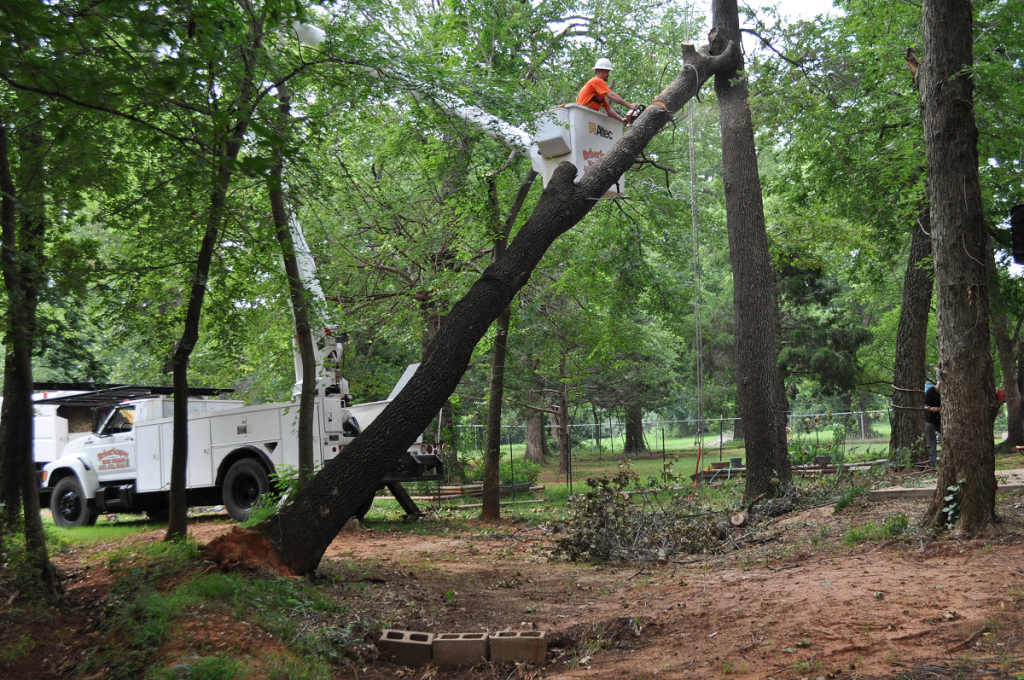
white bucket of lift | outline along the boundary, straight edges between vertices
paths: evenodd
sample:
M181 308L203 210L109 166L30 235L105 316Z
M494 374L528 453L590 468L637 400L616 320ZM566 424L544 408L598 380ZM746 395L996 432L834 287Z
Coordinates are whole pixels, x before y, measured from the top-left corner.
M534 139L536 146L531 157L532 166L542 177L545 187L560 162L570 161L577 169L576 183L580 181L588 169L604 157L623 134L623 124L604 113L576 104L566 104L542 113L537 124L537 132ZM602 197L609 198L624 193L624 175Z

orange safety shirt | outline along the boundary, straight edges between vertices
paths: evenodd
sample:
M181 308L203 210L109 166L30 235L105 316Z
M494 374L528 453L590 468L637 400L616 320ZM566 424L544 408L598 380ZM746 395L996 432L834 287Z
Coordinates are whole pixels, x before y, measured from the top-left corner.
M612 90L603 79L595 76L584 85L577 98L577 104L588 107L594 110L601 110L607 101L605 95Z

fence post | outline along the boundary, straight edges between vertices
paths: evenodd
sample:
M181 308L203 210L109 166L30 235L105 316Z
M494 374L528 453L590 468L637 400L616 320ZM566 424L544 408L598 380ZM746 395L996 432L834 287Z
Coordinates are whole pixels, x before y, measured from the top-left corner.
M724 416L720 416L720 426L719 447L720 451L719 462L721 462L723 454L724 442Z
M663 483L666 478L666 472L667 474L666 465L666 454L665 445L664 428L663 425L661 429L662 433L663 445L662 449L663 461L662 473Z
M609 424L609 439L610 453L612 458L614 458L614 430L611 419L610 417Z

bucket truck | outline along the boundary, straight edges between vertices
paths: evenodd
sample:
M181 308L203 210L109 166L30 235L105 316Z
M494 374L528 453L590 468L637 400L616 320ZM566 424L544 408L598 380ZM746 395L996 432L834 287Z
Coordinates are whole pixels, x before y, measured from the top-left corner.
M115 511L144 511L155 517L167 516L173 420L169 388L148 388L164 393L141 396L127 387L87 392L35 401L38 407L106 402L90 434L67 443L60 458L45 465L41 473L41 492L59 526L71 527L94 523L99 513ZM302 389L302 366L296 350L295 363L296 380L292 401L243 407L239 401L190 400L188 420L187 502L191 506L224 505L232 519L246 520L256 500L271 489L271 474L285 466L298 467L297 399ZM345 447L386 408L411 378L419 364L409 366L386 400L352 405L347 381L339 374L344 337L335 326L324 326L314 336L317 370L314 405L314 465L321 465L342 454ZM444 471L439 446L422 442L422 436L383 481L409 514L419 512L400 482L442 479ZM305 289L321 302L325 302L314 272L314 264L297 220L291 215L291 231ZM365 500L356 516L364 516L374 497Z

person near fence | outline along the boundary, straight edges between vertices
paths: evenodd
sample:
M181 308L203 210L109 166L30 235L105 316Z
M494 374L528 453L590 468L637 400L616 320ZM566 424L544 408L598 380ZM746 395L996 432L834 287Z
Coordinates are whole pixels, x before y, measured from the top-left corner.
M941 397L940 390L941 380L934 385L928 388L925 393L924 406L926 412L924 436L929 459L929 466L934 469L937 463L937 433L941 433Z

